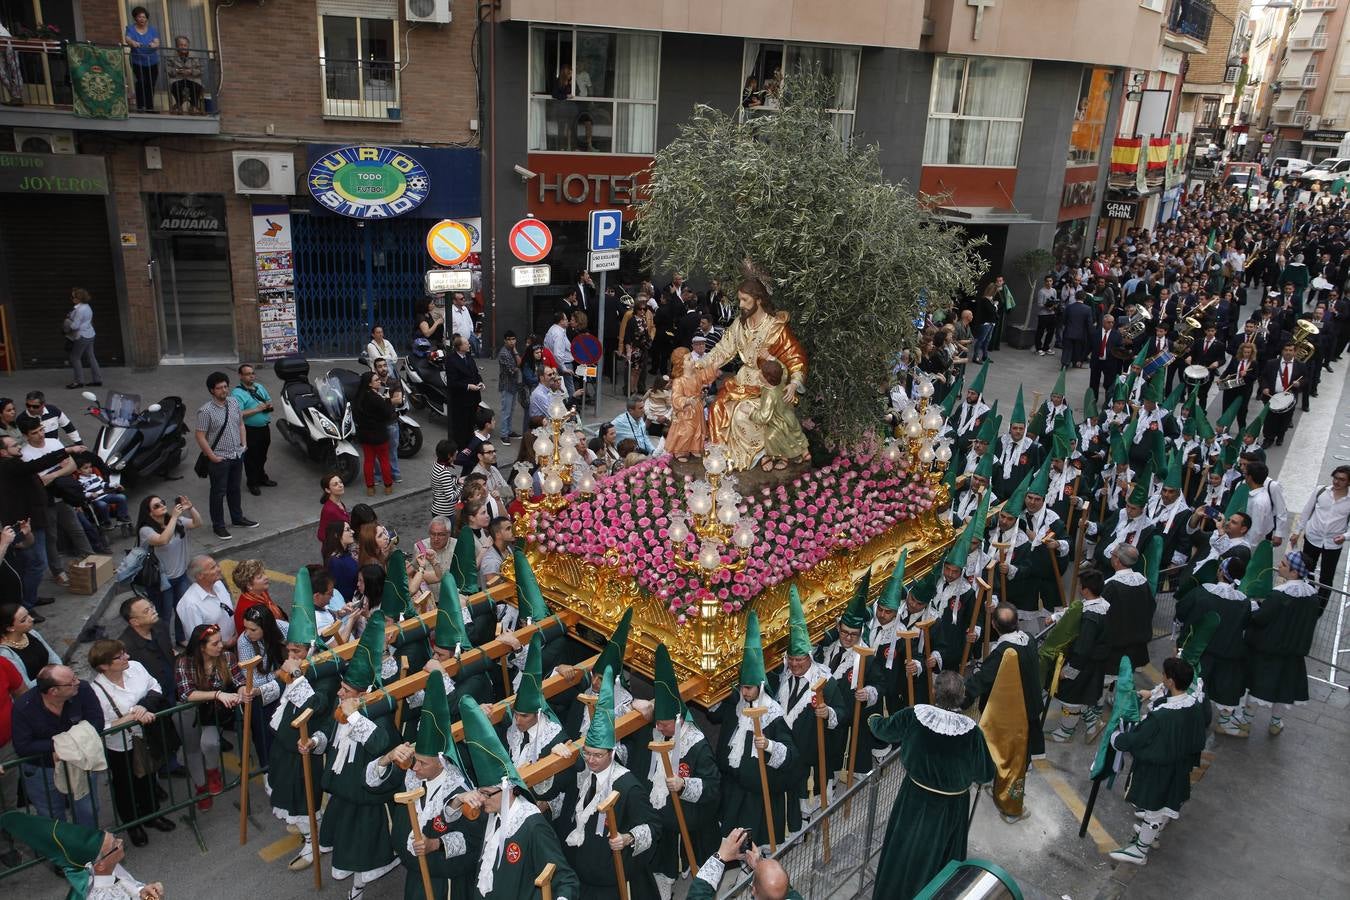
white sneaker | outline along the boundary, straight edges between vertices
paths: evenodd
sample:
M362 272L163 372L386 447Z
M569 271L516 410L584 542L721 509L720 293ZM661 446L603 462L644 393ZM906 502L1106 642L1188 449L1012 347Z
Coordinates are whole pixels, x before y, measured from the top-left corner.
M334 881L342 881L352 876L352 871L338 868L336 867L332 867L331 872L331 876Z
M289 871L301 871L310 867L313 863L313 859L312 852L307 852L302 849L288 864Z
M1270 736L1277 736L1282 732L1284 725L1281 718L1272 718L1269 725L1268 729Z
M1138 866L1146 865L1147 861L1148 851L1139 844L1137 840L1132 840L1130 843L1110 853L1109 857L1113 860L1120 863L1127 863Z

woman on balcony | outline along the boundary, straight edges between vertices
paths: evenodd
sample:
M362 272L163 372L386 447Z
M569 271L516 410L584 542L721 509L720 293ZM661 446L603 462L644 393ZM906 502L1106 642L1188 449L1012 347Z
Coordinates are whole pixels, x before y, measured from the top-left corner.
M144 6L135 6L132 11L132 23L127 26L124 35L124 43L131 48L130 59L133 73L137 112L154 112L154 93L158 77L160 37L156 29L149 24L148 12Z

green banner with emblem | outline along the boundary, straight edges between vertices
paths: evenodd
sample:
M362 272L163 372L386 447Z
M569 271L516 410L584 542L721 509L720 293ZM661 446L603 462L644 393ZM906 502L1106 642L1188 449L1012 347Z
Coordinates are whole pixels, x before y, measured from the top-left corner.
M103 48L84 44L72 43L67 45L67 56L73 93L74 112L79 117L106 119L126 119L128 115L127 80L125 54L121 48Z

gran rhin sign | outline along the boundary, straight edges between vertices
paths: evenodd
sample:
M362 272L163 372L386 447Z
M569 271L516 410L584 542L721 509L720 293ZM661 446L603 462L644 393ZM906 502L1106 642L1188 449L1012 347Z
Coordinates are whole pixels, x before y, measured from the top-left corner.
M431 181L426 169L414 158L400 150L381 146L350 146L335 150L321 157L311 166L307 178L308 189L317 202L334 213L358 219L386 218L405 214L419 207L429 196Z

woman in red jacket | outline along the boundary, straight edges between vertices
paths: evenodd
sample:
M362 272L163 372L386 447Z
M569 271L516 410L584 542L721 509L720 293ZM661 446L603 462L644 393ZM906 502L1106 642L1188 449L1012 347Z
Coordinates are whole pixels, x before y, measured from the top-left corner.
M316 537L322 545L329 524L333 522L350 522L350 515L343 501L345 493L345 484L338 474L330 471L321 476L320 485L322 493L321 508Z

